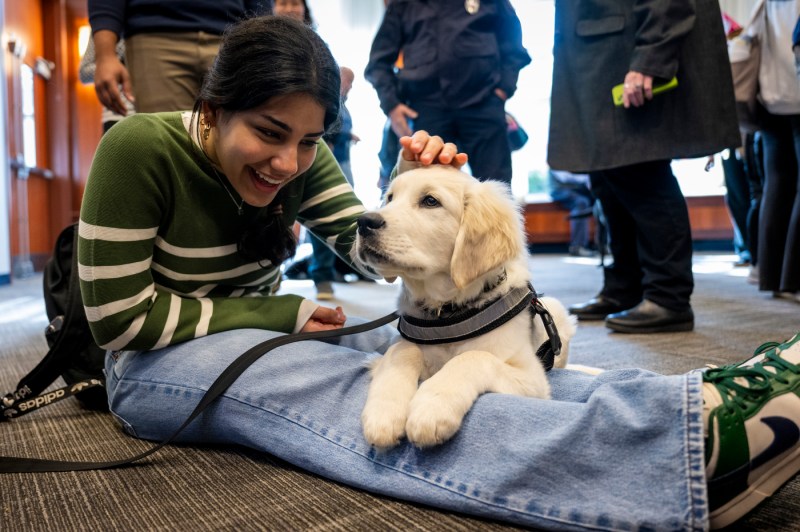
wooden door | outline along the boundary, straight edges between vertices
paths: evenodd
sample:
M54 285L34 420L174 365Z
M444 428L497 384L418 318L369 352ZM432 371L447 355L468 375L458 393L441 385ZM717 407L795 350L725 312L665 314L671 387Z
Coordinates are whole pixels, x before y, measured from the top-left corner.
M76 219L79 205L73 173L74 112L74 91L69 90L76 77L72 72L77 64L75 17L70 11L67 0L0 0L4 19L3 36L4 70L6 94L5 118L8 156L9 230L12 276L23 277L42 268L50 253L57 234L62 228Z

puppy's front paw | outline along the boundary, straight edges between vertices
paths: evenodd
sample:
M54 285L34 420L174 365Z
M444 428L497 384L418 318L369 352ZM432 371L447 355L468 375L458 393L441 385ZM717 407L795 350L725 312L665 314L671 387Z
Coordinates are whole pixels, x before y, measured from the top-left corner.
M416 446L422 448L440 444L448 440L457 432L460 427L465 411L455 406L456 398L440 393L427 393L421 388L412 400L408 418L405 428L408 439Z
M405 433L405 426L408 413L408 408L395 402L374 400L367 402L361 416L363 432L368 443L380 448L388 448L397 445Z

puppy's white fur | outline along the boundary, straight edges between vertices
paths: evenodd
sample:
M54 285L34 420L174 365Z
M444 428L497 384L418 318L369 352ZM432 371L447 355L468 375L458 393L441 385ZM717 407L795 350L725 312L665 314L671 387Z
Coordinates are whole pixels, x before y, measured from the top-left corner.
M434 166L407 171L392 181L385 206L368 214L380 227L360 228L354 248L355 258L387 278L400 277L403 281L398 305L400 314L429 319L445 305L479 307L530 281L528 256L520 211L503 183L481 182L451 167ZM503 325L477 338L439 345L418 345L403 339L392 346L372 368L372 380L361 419L367 442L381 448L395 446L404 435L419 448L439 444L454 436L478 395L489 391L549 399L551 391L542 365L535 355L538 347L548 338L541 321L524 311ZM560 301L547 297L540 299L554 319L562 341L562 350L554 365L565 366L570 342L577 326ZM506 280L492 288L505 272Z

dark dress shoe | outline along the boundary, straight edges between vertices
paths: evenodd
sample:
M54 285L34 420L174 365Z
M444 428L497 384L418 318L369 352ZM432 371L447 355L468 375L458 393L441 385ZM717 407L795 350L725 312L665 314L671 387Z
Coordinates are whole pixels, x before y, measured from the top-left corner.
M647 333L680 332L691 331L694 327L694 315L691 309L683 311L673 311L646 299L634 308L607 316L606 321L606 326L615 331L625 333Z
M625 305L613 299L599 295L584 303L570 306L568 311L582 321L601 320L605 319L609 314L618 313L630 308L634 305Z

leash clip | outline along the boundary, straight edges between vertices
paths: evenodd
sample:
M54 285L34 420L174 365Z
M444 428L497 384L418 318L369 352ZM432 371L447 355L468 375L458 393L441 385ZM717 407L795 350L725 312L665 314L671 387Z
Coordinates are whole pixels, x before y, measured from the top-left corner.
M540 316L546 332L550 341L550 346L555 357L559 356L561 351L561 341L555 324L551 314L549 312L541 303L536 294L534 292L534 296L531 302L535 312Z

